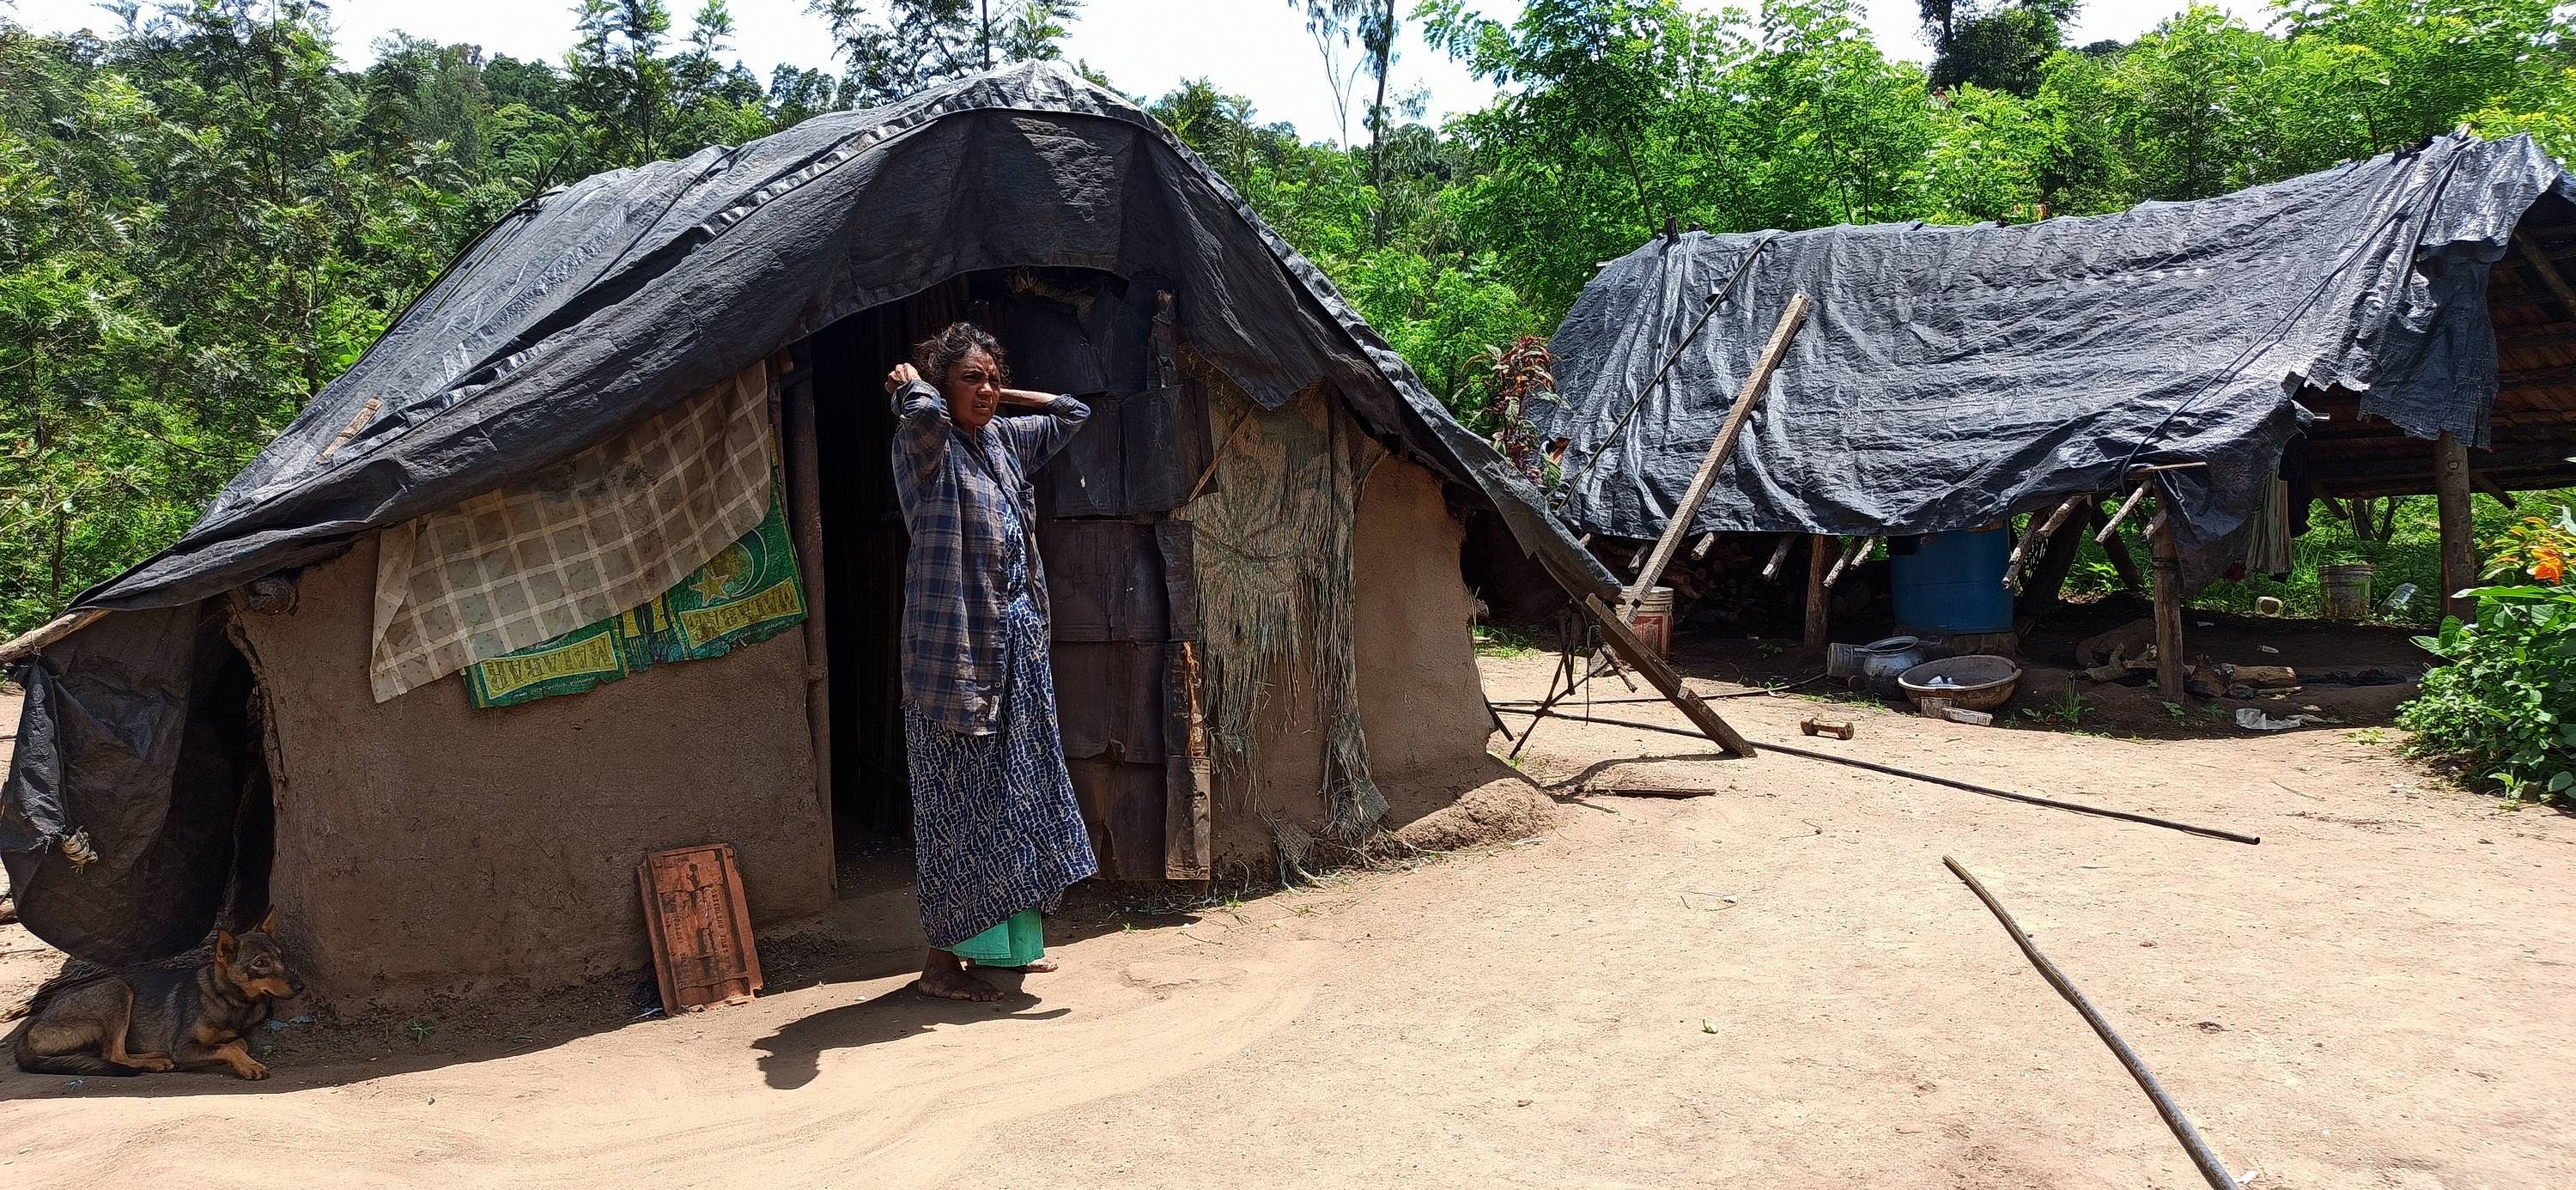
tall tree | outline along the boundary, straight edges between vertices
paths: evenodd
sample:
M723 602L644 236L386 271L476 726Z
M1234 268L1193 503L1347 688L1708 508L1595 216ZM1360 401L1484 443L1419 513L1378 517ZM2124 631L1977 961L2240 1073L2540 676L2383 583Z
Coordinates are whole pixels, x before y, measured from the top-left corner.
M2038 87L2044 62L2063 47L2063 28L2079 10L2078 0L1917 0L1925 36L1936 54L1930 68L1930 82L1935 89L1971 84L2028 98Z
M865 0L808 0L808 10L828 21L840 59L849 71L844 84L857 103L882 103L967 74L1016 61L1057 59L1082 0L1004 0L997 10L993 0L886 0L882 6Z
M588 134L593 168L636 165L662 157L672 116L674 91L673 65L659 52L671 29L671 17L663 0L581 0L575 10L576 47L566 55L567 98L576 120Z
M1369 183L1373 189L1382 188L1387 180L1382 148L1393 115L1388 100L1389 73L1395 57L1394 45L1400 28L1395 0L1290 0L1290 6L1305 12L1307 28L1315 40L1330 82L1343 144L1348 144L1348 116L1352 87L1362 75L1374 81L1374 95L1364 114L1369 137L1367 153ZM1382 210L1371 226L1374 239L1383 245L1388 230ZM1355 44L1361 52L1345 67L1343 54Z

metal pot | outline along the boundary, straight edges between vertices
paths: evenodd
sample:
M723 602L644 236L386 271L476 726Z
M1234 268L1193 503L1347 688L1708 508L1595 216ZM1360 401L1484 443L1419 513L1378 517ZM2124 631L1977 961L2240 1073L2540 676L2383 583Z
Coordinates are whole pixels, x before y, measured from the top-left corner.
M1827 671L1830 676L1843 678L1850 686L1868 689L1883 695L1895 695L1901 692L1899 677L1928 658L1925 647L1917 637L1901 636L1888 638L1862 645L1833 644L1828 648Z

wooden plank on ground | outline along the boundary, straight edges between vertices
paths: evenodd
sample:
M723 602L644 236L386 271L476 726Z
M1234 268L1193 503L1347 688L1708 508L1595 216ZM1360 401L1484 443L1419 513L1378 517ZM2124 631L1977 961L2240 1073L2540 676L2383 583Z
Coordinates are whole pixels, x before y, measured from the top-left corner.
M639 863L638 874L649 941L666 1016L717 1004L749 1001L764 985L733 847L720 843L653 853Z

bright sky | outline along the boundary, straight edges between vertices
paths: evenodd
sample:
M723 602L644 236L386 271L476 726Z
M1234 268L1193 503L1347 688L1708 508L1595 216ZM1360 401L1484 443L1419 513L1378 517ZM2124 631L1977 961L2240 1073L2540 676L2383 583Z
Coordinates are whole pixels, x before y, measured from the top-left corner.
M1288 120L1311 138L1329 138L1337 128L1323 66L1298 10L1284 0L1091 0L1074 26L1067 54L1102 71L1123 90L1157 97L1186 77L1208 76L1227 92L1248 96L1264 121ZM469 42L512 56L558 58L571 44L571 5L557 0L339 0L331 5L343 59L354 65L371 60L370 43L395 29L442 42ZM736 56L765 81L774 63L828 66L831 51L825 23L806 12L805 0L732 0ZM1423 43L1408 25L1390 80L1393 91L1428 87L1432 117L1481 107L1492 91ZM2188 0L2087 0L2072 29L2072 43L2133 38L2184 7ZM86 0L2 0L24 25L46 31L112 27L116 20ZM1870 24L1891 57L1926 59L1913 4L1904 0L1870 0ZM2218 5L2260 26L2264 18L2262 0L2218 0ZM1498 20L1517 14L1520 0L1470 2ZM697 0L670 0L683 35Z

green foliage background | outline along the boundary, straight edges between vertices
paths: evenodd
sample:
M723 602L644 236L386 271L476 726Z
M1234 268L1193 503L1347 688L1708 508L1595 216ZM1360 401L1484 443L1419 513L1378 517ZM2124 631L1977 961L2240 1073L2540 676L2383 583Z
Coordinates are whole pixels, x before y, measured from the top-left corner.
M2494 584L2473 589L2474 623L2445 617L2437 634L2417 641L2449 663L2426 674L2420 696L2401 708L2399 723L2415 733L2408 746L2414 754L2453 762L2465 777L2493 787L2511 799L2576 801L2576 689L2576 589L2564 584L2569 556L2576 553L2576 518L2562 502L2547 516L2529 515L2493 538L2497 547L2486 572Z
M1468 424L1493 429L1480 355L1553 326L1599 262L1628 252L1669 219L1725 232L1896 220L2024 220L2213 194L2358 158L2465 124L2491 136L2529 130L2562 157L2576 150L2576 66L2565 21L2546 0L2283 0L2260 29L2209 8L2183 9L2132 44L2062 45L2068 0L1923 3L1935 62L1892 61L1870 38L1852 0L1786 0L1712 13L1671 0L1531 0L1508 22L1480 16L1475 0L1294 0L1323 48L1358 63L1345 77L1363 116L1353 144L1311 139L1205 79L1151 99L1150 107L1338 284ZM662 0L581 0L566 16L577 43L560 61L524 61L395 35L362 71L343 66L323 6L291 0L138 3L113 37L29 31L0 11L0 634L24 630L181 533L209 497L361 351L474 233L546 185L764 134L818 114L898 95L988 63L1059 55L1080 3L812 0L833 29L841 72L779 67L764 79L731 58L723 0L704 2L683 38ZM1487 109L1427 127L1388 50L1406 23L1502 90Z

